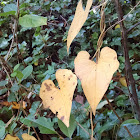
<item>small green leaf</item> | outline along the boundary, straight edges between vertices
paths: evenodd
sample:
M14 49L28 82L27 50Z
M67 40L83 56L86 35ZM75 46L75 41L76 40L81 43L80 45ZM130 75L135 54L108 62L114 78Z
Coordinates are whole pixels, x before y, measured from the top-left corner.
M32 114L35 114L38 107L40 103L40 101L37 101L33 102L33 103L29 111L31 115Z
M17 13L14 11L10 11L8 12L0 13L0 16L4 16L15 15Z
M5 86L8 82L9 81L5 80L0 82L0 86Z
M11 73L11 77L15 77L17 74L16 70L15 72Z
M135 119L131 119L124 121L121 125L121 126L125 126L135 124L139 124L139 121Z
M22 72L23 76L21 81L25 79L29 76L30 76L33 70L33 69L32 65L30 65L26 67Z
M5 132L5 126L4 122L0 120L0 138L2 138L4 136Z
M14 83L14 84L11 88L11 92L17 92L19 90L20 86L16 83Z
M20 64L18 64L14 67L14 71L15 71L19 68Z
M53 123L48 119L44 117L39 117L36 122L38 125L40 132L40 133L45 134L56 134L58 133L54 130L53 125Z
M67 137L71 138L72 135L76 127L76 122L74 117L71 113L69 125L68 129L67 127L62 121L58 119L58 124L60 129Z
M47 18L45 17L34 15L26 15L24 16L19 18L19 24L24 27L36 27L44 25L47 25Z
M5 88L0 90L0 95L4 94L5 92L6 94L7 88Z
M6 101L11 102L16 101L16 98L15 93L10 93L9 97L8 95L8 100Z
M3 9L4 12L17 11L17 6L14 4L7 4Z
M12 134L17 125L17 123L13 121L8 127L8 130L10 134Z
M23 73L20 71L16 71L17 75L16 73L16 76L20 81L23 77Z
M53 125L53 123L48 119L44 117L40 117L37 119L34 118L34 115L31 114L29 115L25 118L22 118L20 119L22 123L24 123L26 125L32 127L30 126L38 127L40 131L40 133L45 134L56 134L58 133L54 130Z
M5 49L9 44L9 42L4 38L0 38L0 49Z

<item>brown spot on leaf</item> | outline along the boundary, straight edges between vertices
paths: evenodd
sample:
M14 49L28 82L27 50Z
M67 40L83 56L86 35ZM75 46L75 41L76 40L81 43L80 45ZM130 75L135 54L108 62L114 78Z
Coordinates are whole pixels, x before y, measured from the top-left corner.
M116 60L116 57L114 57L114 60Z
M52 89L49 87L50 86L45 83L44 85L46 86L47 91L50 91Z
M49 85L52 86L52 84Z
M52 100L55 98L51 97L51 101Z
M45 90L42 91L45 92Z
M70 78L67 79L70 80Z
M64 120L64 116L63 116L59 119L63 121Z

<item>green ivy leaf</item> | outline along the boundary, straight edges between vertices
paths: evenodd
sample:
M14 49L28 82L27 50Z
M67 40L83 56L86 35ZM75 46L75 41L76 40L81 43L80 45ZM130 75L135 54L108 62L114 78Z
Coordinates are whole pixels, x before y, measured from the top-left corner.
M14 67L14 71L15 71L19 68L20 64L18 64Z
M9 93L11 94L9 95L7 101L10 102L16 101L16 98L15 93L11 92L13 93Z
M58 124L60 129L67 137L71 138L72 135L76 127L76 122L74 117L71 113L70 119L69 126L68 128L62 121L58 119Z
M127 127L132 135L134 136L132 137L139 137L140 131L140 125L128 125ZM124 127L121 127L118 133L118 135L119 137L127 139L130 138L129 134L128 133Z
M20 81L22 79L24 75L23 74L21 71L16 71L16 76Z
M0 82L0 86L5 86L8 82L9 81L5 80Z
M139 124L139 121L135 119L131 119L124 121L121 125L121 126L125 126L135 124Z
M17 13L14 11L8 11L10 12L0 13L0 16L5 16L3 17L11 15L15 15Z
M0 91L0 95L1 95L7 92L7 88L2 89Z
M40 103L40 101L36 101L35 103L34 101L29 111L31 114L35 114L38 107Z
M17 92L19 90L20 86L16 83L14 83L14 84L11 88L12 93L13 92Z
M40 117L37 119L36 120L32 114L28 115L26 118L22 118L20 119L22 123L24 123L26 125L32 127L30 126L38 127L40 131L40 133L45 134L56 134L58 133L54 130L53 125L53 123L48 119L44 117Z
M2 138L4 136L5 132L5 124L1 119L0 122L0 138Z
M45 17L34 15L26 15L24 16L19 18L19 24L24 27L36 27L44 25L47 25L47 18Z
M26 67L22 72L23 76L21 81L22 81L28 77L29 76L30 76L33 70L33 69L32 65L30 65Z
M4 13L5 12L17 11L17 6L14 4L7 4L3 9Z
M0 49L5 49L9 44L9 43L5 38L1 38L0 41Z

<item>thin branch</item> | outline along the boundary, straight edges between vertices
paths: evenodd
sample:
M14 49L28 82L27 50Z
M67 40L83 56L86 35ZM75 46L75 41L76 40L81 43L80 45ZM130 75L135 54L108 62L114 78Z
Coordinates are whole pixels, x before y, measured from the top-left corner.
M15 30L16 22L15 20L14 22L14 26L12 27L13 31L13 36L11 44L8 52L5 58L5 61L7 61L11 51L12 47L14 47L15 36L15 32L16 28ZM11 26L12 26L12 25L11 24Z
M140 25L140 22L137 23L132 26L132 27L127 30L127 34L128 33L133 30L136 26Z
M125 61L125 70L127 85L128 89L130 93L130 98L132 97L134 109L135 109L135 113L137 114L139 122L140 120L140 108L138 100L138 97L136 92L135 81L132 73L132 69L130 61L129 56L128 44L127 31L125 27L123 22L118 23L120 24L120 28L122 33L122 44L124 53ZM117 9L118 14L118 18L120 22L123 18L123 13L122 8L118 0L115 0L115 4Z
M104 97L107 101L110 107L119 120L122 124L123 123L121 119L112 106L106 95L104 95ZM124 126L124 127L128 133L130 137L134 137L132 135L126 126Z
M123 21L128 17L131 12L132 14L132 11L140 4L140 0L130 11L127 15L123 16L125 17L123 18L117 22L115 23L106 30L105 33L109 30L111 29L116 25Z
M76 122L79 126L80 127L84 130L86 134L90 137L89 131L88 133L76 120Z

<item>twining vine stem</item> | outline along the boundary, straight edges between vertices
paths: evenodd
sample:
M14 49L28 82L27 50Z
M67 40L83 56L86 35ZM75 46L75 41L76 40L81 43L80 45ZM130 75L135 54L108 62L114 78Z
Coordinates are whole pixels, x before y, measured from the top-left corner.
M120 28L122 33L122 45L124 53L125 61L125 70L127 85L128 89L130 92L130 97L131 97L133 101L133 105L135 110L135 114L136 113L138 117L137 117L140 122L140 108L138 100L138 97L136 92L135 81L132 73L132 69L130 61L129 56L128 44L127 31L124 25L123 21L118 24L120 24ZM115 0L116 9L118 14L118 19L119 21L123 19L123 13L122 8L119 2L119 0Z

